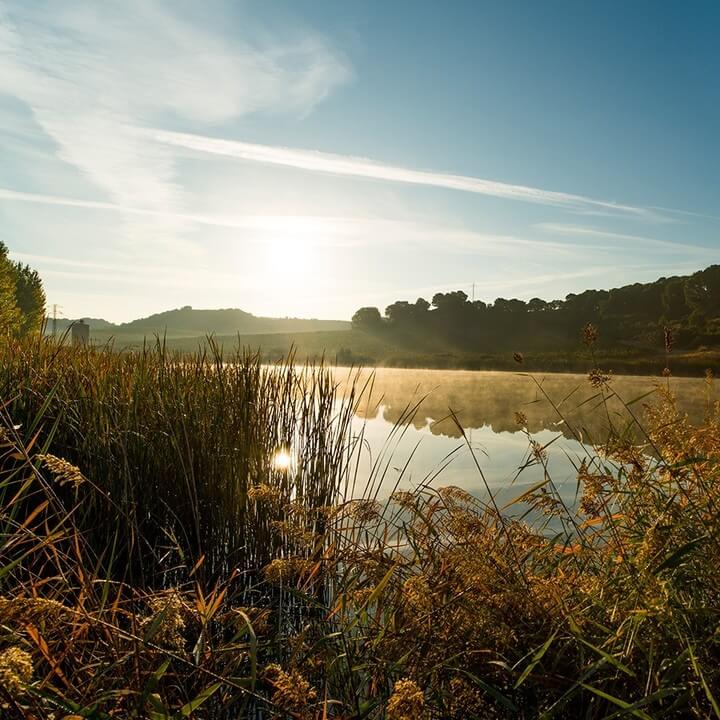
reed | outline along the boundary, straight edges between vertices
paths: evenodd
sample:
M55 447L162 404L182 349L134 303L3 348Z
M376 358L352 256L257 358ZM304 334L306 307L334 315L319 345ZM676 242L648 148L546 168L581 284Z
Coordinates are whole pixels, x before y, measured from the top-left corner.
M509 718L720 717L717 688L720 684L720 412L709 404L704 422L693 426L661 383L652 396L627 402L615 394L609 373L591 372L597 411L607 414L608 435L587 442L577 462L578 500L570 507L556 491L543 448L530 436L520 468L540 468L542 480L503 507L489 492L482 499L441 484L433 471L412 492L396 491L389 500L377 494L405 425L422 401L409 405L367 477L358 477L356 452L364 437L353 433L349 420L368 387L353 386L342 403L331 375L319 367L265 369L254 355L223 356L217 349L180 359L158 344L136 354L64 348L36 339L0 349L0 706L8 717L267 718ZM630 421L619 427L608 409L610 400L623 403Z
M202 570L211 577L264 566L281 551L288 551L288 539L273 529L273 522L285 520L285 506L322 507L332 504L346 476L352 397L340 404L331 376L320 367L295 367L292 355L281 367L264 368L256 355L245 352L226 355L216 346L182 357L169 352L160 341L138 353L117 353L108 348L71 348L38 339L8 343L0 349L0 392L6 417L19 427L16 440L40 442L41 453L50 452L81 468L86 482L56 491L76 506L75 517L94 548L113 548L113 559L127 569L122 579L152 585L172 583L174 567L202 562ZM251 500L259 487L275 495L276 515Z

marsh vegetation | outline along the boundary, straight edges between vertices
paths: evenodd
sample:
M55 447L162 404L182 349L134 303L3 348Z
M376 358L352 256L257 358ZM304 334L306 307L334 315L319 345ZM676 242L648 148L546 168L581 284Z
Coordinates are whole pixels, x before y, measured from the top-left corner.
M465 442L485 497L442 483L442 473L386 497L377 490L389 465L380 461L361 473L357 452L366 439L351 418L366 408L371 379L358 375L343 387L321 366L265 368L254 354L174 356L160 345L132 354L63 346L35 337L6 343L0 350L2 421L0 465L0 598L2 705L8 717L386 718L585 717L706 717L718 712L718 530L720 418L712 401L691 422L662 382L647 398L621 398L609 377L594 372L590 394L608 432L585 443L576 467L579 501L571 507L558 492L548 464L548 447L538 442L528 408L518 407L513 422L527 444L520 463L540 479L500 504L457 414L447 413L459 440ZM398 437L418 415L420 398L394 417ZM538 380L538 398L562 414L564 405ZM627 411L622 420L611 409L619 404ZM384 457L392 457L392 436Z

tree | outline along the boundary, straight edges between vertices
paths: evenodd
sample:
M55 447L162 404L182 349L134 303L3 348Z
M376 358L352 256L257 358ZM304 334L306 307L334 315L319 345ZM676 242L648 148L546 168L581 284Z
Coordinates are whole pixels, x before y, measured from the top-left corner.
M362 307L352 316L352 326L354 329L370 331L379 329L382 325L383 321L380 313L377 307Z
M697 318L702 317L706 318L717 317L720 312L720 266L714 265L687 278L684 285L685 299L687 305L691 311L691 315Z
M710 316L717 317L720 313L720 265L714 265L709 267L702 272L708 300Z
M21 320L21 314L17 304L16 295L16 274L14 266L8 256L7 246L0 240L0 335L14 334L19 331Z
M15 295L18 308L22 316L20 320L19 333L24 334L41 331L45 315L45 307L46 299L39 273L26 265L18 263L13 266L16 286Z
M540 312L548 309L549 305L545 300L535 297L528 301L527 306L527 310L530 312Z
M503 312L507 312L518 313L526 311L527 307L524 301L517 299L513 299L497 298L493 305L493 309Z
M385 315L391 324L399 326L409 325L413 318L413 306L407 301L398 301L386 307Z
M609 297L607 291L587 290L579 294L571 293L566 296L563 308L574 316L574 322L580 321L585 322L595 319L599 312L601 303L605 303L609 312L621 314L625 312L624 305L628 295L622 291L632 286L626 286L617 290L610 291Z
M667 320L677 320L685 316L690 312L686 302L685 293L685 280L682 278L672 278L666 281L662 294L662 304L664 315Z
M626 343L636 345L656 342L664 327L670 325L677 334L679 346L686 347L698 337L705 344L720 347L720 265L714 265L688 276L663 277L652 283L636 283L608 290L590 290L569 294L562 300L546 301L536 297L527 302L517 299L497 298L491 306L479 301L470 302L466 293L460 290L434 294L431 307L420 297L415 302L399 301L387 306L385 331L388 338L400 341L409 348L467 352L492 351L521 348L525 345L538 349L576 346L578 328L589 322L599 327L605 344ZM380 325L379 313L373 308L371 323Z
M430 309L430 303L426 299L422 298L418 298L415 303L414 307L417 315L421 316Z
M464 306L467 301L468 297L466 293L462 291L454 291L447 293L438 293L433 296L432 301L432 305L440 311L443 312L447 311L451 313L460 309Z

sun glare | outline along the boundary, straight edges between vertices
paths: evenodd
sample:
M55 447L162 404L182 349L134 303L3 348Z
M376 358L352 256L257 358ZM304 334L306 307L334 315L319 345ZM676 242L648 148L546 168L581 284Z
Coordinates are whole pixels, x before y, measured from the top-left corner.
M312 250L310 244L306 242L302 236L287 236L275 240L270 243L268 249L268 259L269 271L274 282L290 288L301 287L308 282L308 273L312 272Z
M293 459L291 454L285 449L281 449L275 453L272 463L274 469L283 471L290 469Z

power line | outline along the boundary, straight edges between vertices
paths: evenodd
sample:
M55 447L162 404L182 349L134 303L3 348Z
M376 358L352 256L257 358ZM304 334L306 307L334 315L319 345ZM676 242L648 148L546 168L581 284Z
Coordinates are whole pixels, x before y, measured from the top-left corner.
M57 303L53 304L52 328L52 336L55 337L57 333L57 327L58 311L62 309Z

